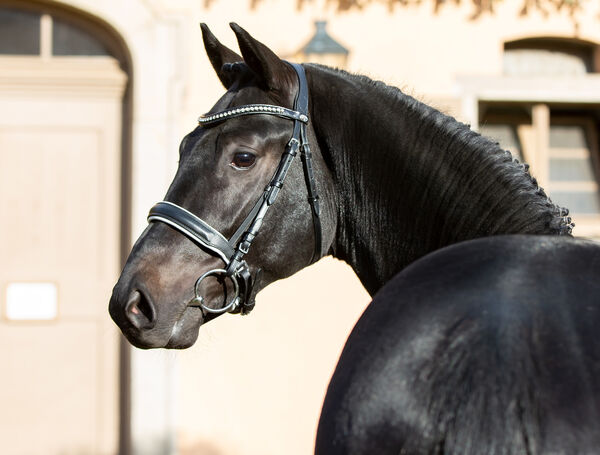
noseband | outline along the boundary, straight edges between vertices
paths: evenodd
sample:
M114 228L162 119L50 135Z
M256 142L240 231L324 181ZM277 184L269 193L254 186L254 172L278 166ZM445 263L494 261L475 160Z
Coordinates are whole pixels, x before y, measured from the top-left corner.
M252 289L257 280L258 271L253 279L244 257L248 252L262 224L264 216L275 201L282 186L294 157L300 152L303 164L304 174L313 221L315 243L311 264L321 257L322 239L319 200L317 193L312 164L312 156L306 134L306 126L308 122L308 87L304 69L300 64L289 63L296 73L299 81L299 89L294 102L293 110L280 106L264 104L255 104L240 106L215 113L202 115L197 121L203 126L213 125L235 117L258 114L275 116L293 121L293 132L275 172L260 198L229 240L222 234L207 223L182 207L167 201L160 202L151 208L148 217L148 222L164 222L224 261L225 267L210 270L198 278L194 287L194 297L187 306L199 307L206 313L220 314L226 312L248 314L254 306ZM234 288L234 295L224 307L218 309L207 307L200 292L200 283L209 276L214 276L222 282L229 278Z

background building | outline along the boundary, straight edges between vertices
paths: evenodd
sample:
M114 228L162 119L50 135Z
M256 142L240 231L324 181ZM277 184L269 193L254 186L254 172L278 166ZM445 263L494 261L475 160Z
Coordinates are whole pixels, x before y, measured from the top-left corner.
M186 352L138 351L123 343L106 310L111 288L132 242L146 225L147 209L162 197L176 169L179 140L224 92L204 53L198 22L206 22L224 43L235 49L235 39L227 24L234 20L285 58L315 58L315 20L326 20L329 36L338 43L323 58L396 86L496 138L531 165L533 173L557 202L571 207L579 235L600 237L598 127L600 119L600 6L587 3L556 11L551 4L539 3L548 12L517 0L472 4L366 2L359 10L352 1L200 0L130 0L0 1L0 253L0 437L6 454L253 454L310 454L325 389L347 335L370 298L347 266L329 258L261 292L253 315L243 319L226 315L202 328L197 344Z

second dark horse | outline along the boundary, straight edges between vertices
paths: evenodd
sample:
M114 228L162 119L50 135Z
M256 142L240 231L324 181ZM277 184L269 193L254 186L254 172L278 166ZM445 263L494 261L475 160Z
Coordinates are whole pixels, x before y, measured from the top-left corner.
M273 281L290 275L327 253L348 262L374 298L350 336L329 387L318 430L316 449L318 454L600 454L600 248L594 243L570 238L571 225L565 211L552 204L524 167L498 146L458 122L384 84L317 65L291 66L233 23L242 56L225 47L203 26L204 43L211 62L227 91L196 129L182 140L178 172L163 202L151 211L151 224L135 245L110 300L110 314L130 341L138 347L186 348L194 343L200 326L222 310L249 312L256 292Z

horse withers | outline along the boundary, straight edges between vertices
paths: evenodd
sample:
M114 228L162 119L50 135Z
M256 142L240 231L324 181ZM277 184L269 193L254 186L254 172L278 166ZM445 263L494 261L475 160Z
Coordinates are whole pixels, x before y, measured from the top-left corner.
M385 84L319 65L294 65L284 61L234 23L241 56L224 46L202 25L206 53L227 92L181 143L178 171L166 195L150 212L150 223L133 248L110 300L110 314L131 343L141 348L187 348L195 342L200 326L223 312L246 313L252 309L256 293L275 280L287 277L328 253L349 263L374 299L349 338L331 382L320 421L316 448L318 453L593 453L598 444L600 357L592 327L598 325L600 254L597 244L572 239L569 212L553 204L524 167L499 146L452 119Z

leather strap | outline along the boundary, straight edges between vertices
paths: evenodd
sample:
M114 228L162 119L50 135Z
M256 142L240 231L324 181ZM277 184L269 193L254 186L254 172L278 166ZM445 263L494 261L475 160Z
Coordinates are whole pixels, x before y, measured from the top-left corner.
M229 264L230 258L234 255L234 250L226 239L221 233L187 210L168 201L162 201L154 205L149 212L148 219L149 222L161 221L169 225L182 233L192 240L210 250L220 256L226 264Z
M320 212L319 197L317 191L316 181L314 176L312 156L306 133L306 124L300 126L300 148L304 174L308 195L308 201L311 207L314 233L314 246L313 255L311 259L311 264L319 260L322 255L322 230L320 218ZM299 79L299 89L294 107L300 111L308 114L308 84L306 80L305 69L299 64L289 63L297 72Z
M312 154L308 142L304 141L301 150L301 157L304 165L303 167L308 195L308 201L311 207L314 233L314 247L313 256L311 260L311 264L319 260L322 255L322 230L320 218L320 210L319 197L317 193L316 186L312 164Z
M279 106L266 104L251 104L225 110L212 114L209 113L201 115L198 119L199 124L204 125L224 121L231 118L254 114L262 114L273 115L284 118L305 123L309 121L306 111L300 111L300 112Z

